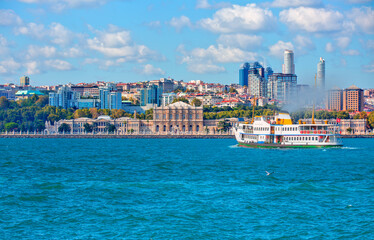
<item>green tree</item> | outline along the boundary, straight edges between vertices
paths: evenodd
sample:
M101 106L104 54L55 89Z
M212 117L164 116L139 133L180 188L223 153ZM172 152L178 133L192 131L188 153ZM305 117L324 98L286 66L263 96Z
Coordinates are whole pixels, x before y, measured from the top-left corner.
M5 96L1 96L3 97L0 97L0 109L8 109L10 106L10 102Z
M114 133L114 132L116 129L115 125L108 123L107 124L105 128L105 132L106 131L109 133Z
M4 127L6 131L10 131L17 130L18 126L18 124L14 122L8 122L10 123L6 123L4 126Z
M176 98L171 102L173 103L181 101L186 103L189 104L189 102L186 98L182 97L178 97L180 98Z
M218 126L218 130L222 131L227 132L230 128L231 127L229 122L227 121L229 120L223 120L219 122L217 128Z
M232 87L229 89L229 93L238 93L236 89Z
M374 129L374 112L371 112L368 116L367 120L369 125L371 128L372 129Z
M71 127L67 124L66 123L62 123L58 129L58 132L61 133L63 132L68 133L71 131Z
M87 133L91 133L93 130L93 125L88 124L90 123L86 123L82 126L84 127L84 131Z
M352 128L349 127L348 129L347 127L347 131L350 135L352 131Z
M202 103L200 99L194 98L191 102L191 104L198 107L202 105Z
M153 120L153 108L150 109L145 111L145 119L149 120Z

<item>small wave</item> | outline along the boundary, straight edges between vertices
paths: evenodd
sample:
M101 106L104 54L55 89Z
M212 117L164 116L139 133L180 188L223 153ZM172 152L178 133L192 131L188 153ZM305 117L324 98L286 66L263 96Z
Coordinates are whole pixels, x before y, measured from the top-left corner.
M227 146L230 148L240 148L238 144L234 144L236 145Z
M362 149L364 148L352 147L341 147L341 149L355 150Z

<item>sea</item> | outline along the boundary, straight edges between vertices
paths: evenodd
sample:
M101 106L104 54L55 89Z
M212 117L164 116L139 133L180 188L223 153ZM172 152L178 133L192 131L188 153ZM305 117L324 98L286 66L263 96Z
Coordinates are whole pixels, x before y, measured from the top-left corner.
M343 139L344 147L324 149L255 149L238 147L234 139L0 139L0 239L217 239L374 239L374 139Z

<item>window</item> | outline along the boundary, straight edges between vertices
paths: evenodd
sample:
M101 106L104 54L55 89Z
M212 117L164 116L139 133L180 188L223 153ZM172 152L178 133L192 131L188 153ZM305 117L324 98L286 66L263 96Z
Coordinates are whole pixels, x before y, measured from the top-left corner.
M199 119L199 114L196 114L196 119Z
M170 114L169 117L170 121L172 118L172 114Z
M189 119L192 119L192 114L189 114Z

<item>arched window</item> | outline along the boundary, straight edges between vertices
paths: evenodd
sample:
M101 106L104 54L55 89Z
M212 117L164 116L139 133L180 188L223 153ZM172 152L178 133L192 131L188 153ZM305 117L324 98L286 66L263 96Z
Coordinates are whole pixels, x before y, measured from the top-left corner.
M163 126L163 131L166 132L166 125Z
M156 132L159 132L159 125L157 125L156 128Z
M199 132L199 125L196 126L196 131Z

